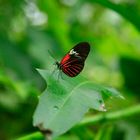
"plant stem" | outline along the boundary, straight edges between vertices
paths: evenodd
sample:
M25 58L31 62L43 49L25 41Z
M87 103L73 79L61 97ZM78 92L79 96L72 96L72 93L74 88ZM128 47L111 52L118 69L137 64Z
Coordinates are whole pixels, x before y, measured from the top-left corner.
M99 122L106 121L111 121L120 119L136 115L136 114L140 114L140 104L136 105L135 106L124 109L117 111L112 112L104 113L94 116L88 117L86 118L82 121L81 122L78 126L88 125L95 124Z
M34 132L34 133L29 134L25 136L15 139L18 140L26 140L37 139L41 139L42 138L43 140L43 136L42 133L38 132Z

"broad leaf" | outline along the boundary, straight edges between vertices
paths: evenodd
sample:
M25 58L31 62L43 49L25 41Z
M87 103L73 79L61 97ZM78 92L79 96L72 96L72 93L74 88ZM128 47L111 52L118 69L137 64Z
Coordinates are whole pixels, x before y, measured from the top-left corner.
M86 112L91 108L101 111L106 111L104 103L102 96L102 94L106 94L109 96L119 96L119 93L115 91L115 92L111 89L106 87L97 85L90 82L85 79L78 76L75 78L70 78L66 76L62 78L57 78L59 77L54 74L52 74L48 71L42 70L38 70L39 72L46 81L47 83L47 88L42 94L39 99L39 103L36 110L34 115L33 122L34 126L38 126L41 130L48 130L52 132L52 136L54 136L55 137L64 133L72 127L81 120Z

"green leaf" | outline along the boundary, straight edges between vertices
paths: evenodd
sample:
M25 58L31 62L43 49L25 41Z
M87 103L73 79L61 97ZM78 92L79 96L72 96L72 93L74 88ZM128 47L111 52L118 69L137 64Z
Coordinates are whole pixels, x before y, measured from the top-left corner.
M97 134L95 138L95 140L111 140L112 138L112 136L113 126L108 124L106 124L102 126Z
M125 3L121 2L116 4L116 3L109 0L89 0L89 2L93 3L97 3L110 9L113 10L119 14L123 17L130 22L140 31L140 25L139 27L140 23L140 22L139 18L140 20L140 15L138 11L140 10L135 6L130 5L129 1L126 5L126 1ZM136 5L139 3L136 1L135 4Z
M63 77L58 79L58 75L50 73L49 71L42 70L38 70L39 72L46 81L47 83L47 88L42 94L39 99L39 103L36 110L33 118L33 122L34 126L38 126L41 130L48 130L52 132L52 136L55 137L64 133L67 131L82 119L85 113L91 108L101 111L106 111L104 103L102 96L102 94L107 93L114 95L113 90L111 90L106 87L99 86L90 82L85 79L78 76L75 78L70 78L66 76Z

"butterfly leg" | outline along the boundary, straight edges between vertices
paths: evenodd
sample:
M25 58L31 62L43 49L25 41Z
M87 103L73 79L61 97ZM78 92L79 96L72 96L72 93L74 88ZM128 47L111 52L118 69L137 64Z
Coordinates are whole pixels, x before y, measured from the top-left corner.
M61 70L59 70L58 76L58 80L57 78L58 82L60 78L64 80L63 76L61 75L63 74Z
M52 75L54 75L57 70L58 70L55 64L56 63L52 64L55 65L55 66L51 74Z
M62 80L64 80L63 74L61 70L60 72L60 75Z

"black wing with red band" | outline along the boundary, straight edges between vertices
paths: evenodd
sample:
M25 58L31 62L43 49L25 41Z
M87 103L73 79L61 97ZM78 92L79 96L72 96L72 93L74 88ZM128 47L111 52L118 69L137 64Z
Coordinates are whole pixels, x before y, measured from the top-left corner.
M89 43L85 42L82 42L80 43L75 46L64 56L59 64L59 68L67 75L71 77L74 77L78 75L82 70L84 66L84 63L90 51L90 47Z

